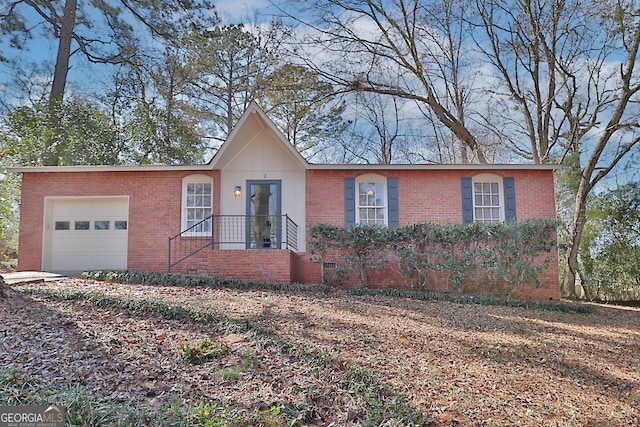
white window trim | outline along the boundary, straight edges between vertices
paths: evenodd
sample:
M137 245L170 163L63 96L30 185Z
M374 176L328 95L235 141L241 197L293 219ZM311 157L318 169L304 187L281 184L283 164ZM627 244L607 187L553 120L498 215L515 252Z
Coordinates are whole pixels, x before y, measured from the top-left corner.
M472 177L472 189L473 211L473 216L474 222L479 221L476 217L475 185L477 183L498 183L499 207L499 221L500 223L505 221L505 206L504 185L503 178L495 174L483 173L484 174L479 174ZM488 223L492 223L484 221L482 222Z
M213 197L214 190L213 185L213 178L209 176L201 174L185 176L182 181L181 215L181 231L186 230L187 228L187 188L188 184L199 183L204 183L211 184L211 204L210 209L213 214L213 206L214 202ZM190 236L194 237L203 236L209 236L211 233L194 232L182 234L185 236Z
M375 174L366 174L358 176L355 180L355 223L359 225L361 224L360 215L359 192L359 183L378 183L382 184L382 189L383 193L382 197L384 201L384 226L388 226L389 216L389 207L387 185L387 178L381 175Z

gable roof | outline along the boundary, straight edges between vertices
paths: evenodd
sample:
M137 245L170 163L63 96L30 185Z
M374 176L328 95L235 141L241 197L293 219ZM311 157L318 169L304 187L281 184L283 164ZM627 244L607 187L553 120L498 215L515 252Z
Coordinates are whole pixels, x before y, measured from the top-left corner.
M120 172L143 171L208 171L216 169L221 169L235 158L250 141L266 129L271 133L282 146L285 152L289 155L304 169L316 169L325 170L329 169L352 170L553 170L559 168L559 165L545 164L314 164L307 161L288 140L282 132L258 105L253 100L238 122L214 156L207 164L191 165L115 165L67 166L36 166L14 167L6 168L10 172L23 173L44 172Z
M310 165L288 140L287 138L274 123L258 105L254 100L251 103L225 141L209 163L213 169L223 169L225 165L231 161L250 141L266 129L269 132L274 136L284 149L303 169Z

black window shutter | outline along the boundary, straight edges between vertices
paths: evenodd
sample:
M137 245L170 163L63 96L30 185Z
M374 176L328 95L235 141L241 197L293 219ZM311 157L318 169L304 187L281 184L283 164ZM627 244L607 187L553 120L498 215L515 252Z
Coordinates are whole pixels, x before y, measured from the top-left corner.
M399 209L398 186L398 178L387 178L388 206L388 216L389 214L388 223L389 227L395 227L399 226Z
M355 211L355 178L344 178L344 208L345 224L346 226L355 225L355 218L356 220Z
M515 181L513 177L504 177L503 180L504 189L505 205L505 221L516 220L516 204L515 185Z
M462 181L462 203L463 223L468 224L472 223L474 219L473 210L473 197L472 178L468 177L463 177L461 181Z

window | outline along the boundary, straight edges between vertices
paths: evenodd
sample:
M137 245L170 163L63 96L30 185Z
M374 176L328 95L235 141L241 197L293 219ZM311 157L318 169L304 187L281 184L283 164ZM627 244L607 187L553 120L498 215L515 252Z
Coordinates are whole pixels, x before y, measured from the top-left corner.
M474 222L494 223L513 220L517 220L516 211L516 202L515 181L514 177L502 177L491 174L485 173L470 177L462 177L462 209L463 223L468 224Z
M399 202L398 177L386 177L376 174L370 173L354 178L344 178L344 217L346 226L361 224L371 224L384 226L395 227L399 225Z
M490 223L501 222L502 218L501 211L502 211L501 200L498 182L474 182L474 221L479 222Z
M481 174L473 178L473 219L475 222L490 223L496 223L504 221L504 208L503 185L502 178L498 176L490 174Z
M210 235L212 230L212 222L210 217L212 214L212 198L213 183L211 178L205 175L193 175L183 178L183 190L182 229L186 235L198 236L199 235Z
M94 230L109 230L110 228L110 221L95 221L94 224Z
M386 225L386 207L384 190L384 186L383 182L374 182L366 181L364 182L358 182L357 191L358 196L357 201L358 206L357 211L357 223L363 225L367 224L372 225Z
M114 229L117 230L127 230L128 224L128 222L126 221L114 221Z
M211 229L211 220L203 221L211 215L211 191L212 183L187 183L187 200L185 208L186 212L186 228L195 233L208 233Z
M383 226L387 225L387 198L386 194L387 180L385 177L375 174L365 174L355 179L355 194L356 214L355 223L363 225L379 225Z
M55 224L55 230L61 231L59 230L70 230L70 222L68 221L56 221Z
M74 228L76 230L89 230L90 228L90 221L75 221Z

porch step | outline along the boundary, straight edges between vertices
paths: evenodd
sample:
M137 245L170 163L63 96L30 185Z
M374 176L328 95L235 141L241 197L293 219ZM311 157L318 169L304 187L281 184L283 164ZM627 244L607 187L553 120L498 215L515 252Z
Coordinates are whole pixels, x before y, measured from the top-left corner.
M187 269L185 270L185 274L196 275L209 275L209 270L203 269L195 269L191 268L193 269Z
M185 272L187 274L208 275L209 273L209 263L206 261L200 261L194 267L186 269Z
M284 215L212 215L173 236L168 238L168 269L170 273L173 267L189 259L188 266L183 271L197 272L204 270L210 272L210 265L199 265L191 257L197 254L206 255L202 251L208 248L213 250L222 249L220 245L229 245L229 249L255 247L274 249L285 249L297 252L298 234L298 225L286 214ZM267 218L271 225L269 237L263 237L271 241L261 242L259 238L254 241L248 241L248 236L243 232L251 221L262 223ZM206 236L199 231L205 225L211 233ZM198 239L182 238L192 236L191 232L196 233L198 237L203 237ZM215 264L211 267L217 269L219 265ZM214 237L221 240L214 242Z

